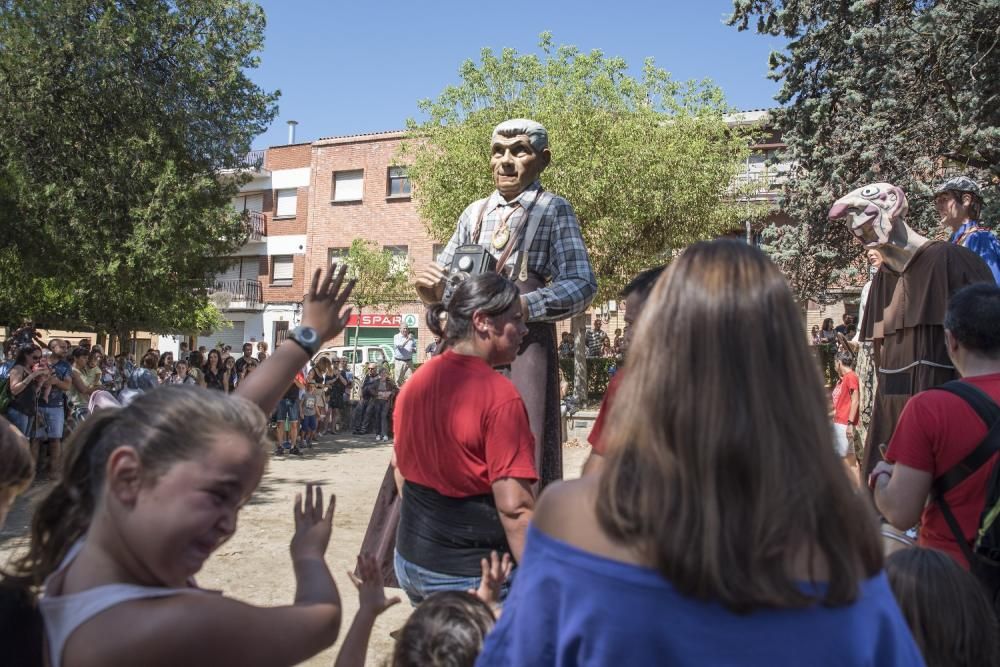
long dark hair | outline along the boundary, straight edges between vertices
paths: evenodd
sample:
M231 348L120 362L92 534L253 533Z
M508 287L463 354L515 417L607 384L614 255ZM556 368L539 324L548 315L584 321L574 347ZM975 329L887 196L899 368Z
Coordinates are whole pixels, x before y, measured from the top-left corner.
M513 282L500 274L489 272L468 278L455 288L447 305L440 302L428 305L425 320L431 332L442 339L439 353L472 334L472 315L477 311L492 316L501 315L519 298L519 290Z
M205 433L200 433L198 438L191 438L190 424L199 423L209 430L208 434L238 432L264 451L267 435L266 420L256 405L247 400L192 386L172 385L142 394L126 407L100 410L91 415L72 435L66 443L61 478L36 509L32 524L31 544L28 553L16 561L8 579L24 587L38 587L56 570L71 546L86 533L104 486L105 470L109 456L118 447L125 446L137 449L144 473L155 479L177 461L190 460L204 451Z
M24 346L19 349L15 358L15 365L25 366L27 369L28 365L26 362L28 357L35 352L41 352L41 348L38 346L33 344L31 345Z
M819 597L828 605L844 605L856 599L862 579L878 573L883 561L874 515L854 491L836 455L820 373L801 333L801 315L784 277L762 252L738 240L697 243L684 251L658 280L641 314L620 389L610 413L607 467L601 476L596 509L601 528L613 540L634 546L683 595L718 602L737 612L766 607L792 608L813 605ZM799 578L828 581L824 594L802 590ZM797 572L796 558L805 556L809 574ZM720 419L719 406L725 406L725 419Z

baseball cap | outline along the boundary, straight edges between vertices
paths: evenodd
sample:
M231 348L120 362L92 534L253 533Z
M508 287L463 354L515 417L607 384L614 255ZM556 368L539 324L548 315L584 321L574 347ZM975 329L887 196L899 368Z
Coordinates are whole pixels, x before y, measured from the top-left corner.
M942 183L935 189L934 194L937 195L948 191L967 192L972 194L981 199L981 190L978 184L970 178L965 176L959 176L947 180Z

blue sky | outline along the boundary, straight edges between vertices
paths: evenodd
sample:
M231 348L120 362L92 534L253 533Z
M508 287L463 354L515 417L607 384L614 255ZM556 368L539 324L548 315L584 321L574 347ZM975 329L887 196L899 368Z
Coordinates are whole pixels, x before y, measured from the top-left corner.
M613 2L536 0L531 3L494 4L467 0L409 1L259 0L269 18L261 66L250 76L267 90L281 89L280 112L270 129L253 143L255 148L286 143L288 119L299 120L297 142L326 136L401 129L408 117L417 117L417 100L436 97L446 85L458 82L458 67L465 59L477 59L482 48L512 47L521 52L536 52L539 32L552 31L555 44L572 44L583 50L600 49L610 56L621 56L637 73L644 58L651 56L678 80L710 78L723 90L729 103L743 110L771 106L779 85L766 78L768 53L783 46L781 40L725 27L723 19L731 10L731 0L617 0Z

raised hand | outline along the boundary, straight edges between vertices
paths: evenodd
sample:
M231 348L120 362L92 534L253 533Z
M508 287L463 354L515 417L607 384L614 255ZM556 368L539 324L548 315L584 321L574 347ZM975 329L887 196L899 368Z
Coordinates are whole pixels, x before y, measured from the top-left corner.
M496 551L492 551L489 559L481 559L482 578L478 590L469 590L487 604L495 605L500 603L501 591L503 586L513 569L513 562L509 553L504 553L502 560Z
M377 616L402 600L398 596L386 599L383 583L376 558L368 553L361 553L357 559L357 570L360 578L352 572L348 572L348 576L358 591L360 607L360 612L367 612Z
M294 506L295 532L291 540L290 549L293 561L303 559L324 559L331 535L336 499L335 495L331 495L326 513L324 515L323 495L321 487L307 484L304 503L302 494L296 494Z
M341 312L355 285L355 280L349 280L345 286L343 285L347 269L347 264L339 265L333 263L328 269L325 276L321 276L322 272L319 268L314 273L310 288L303 300L303 311L302 324L316 330L322 342L335 337L344 329L351 313L351 308Z

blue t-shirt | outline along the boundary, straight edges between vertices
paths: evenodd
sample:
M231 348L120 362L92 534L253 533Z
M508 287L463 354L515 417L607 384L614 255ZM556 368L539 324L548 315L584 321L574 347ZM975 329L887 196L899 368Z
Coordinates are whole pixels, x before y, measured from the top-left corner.
M49 390L49 397L48 401L44 401L44 392L39 394L38 403L38 407L63 407L65 400L65 392L61 389L55 386L51 386ZM65 381L70 377L72 370L71 364L65 360L60 360L51 368L52 374L61 381Z
M524 557L496 628L487 638L476 667L609 665L615 667L637 665L704 666L844 666L913 667L925 664L893 597L884 572L864 582L858 599L852 605L830 608L819 605L806 609L760 610L742 616L717 603L701 601L681 595L657 571L596 556L529 527Z
M995 281L1000 285L1000 241L993 232L983 229L969 233L963 239L962 235L978 226L978 221L968 221L950 236L951 243L957 243L958 239L962 239L960 244L979 255L986 263L993 274Z
M2 362L4 363L0 364L0 382L6 381L12 368L14 367L15 363L13 359Z

